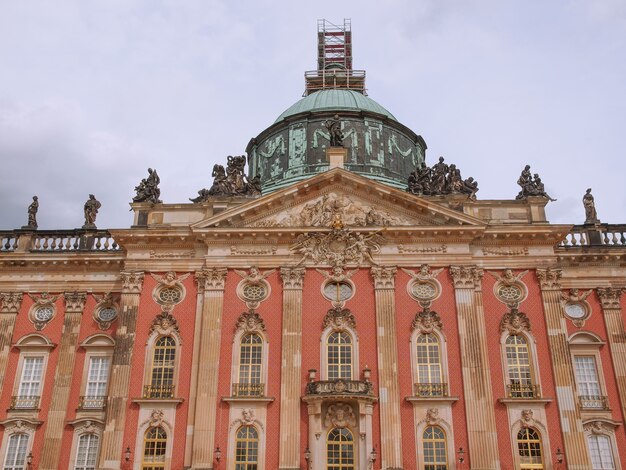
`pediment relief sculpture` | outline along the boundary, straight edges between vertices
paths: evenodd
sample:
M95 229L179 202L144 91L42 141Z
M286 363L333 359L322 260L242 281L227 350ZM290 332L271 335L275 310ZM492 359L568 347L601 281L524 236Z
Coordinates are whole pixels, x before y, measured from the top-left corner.
M309 260L314 263L335 266L344 266L348 264L354 264L359 265L366 261L376 266L372 256L380 252L380 248L384 238L377 233L364 234L343 229L334 229L329 233L312 232L299 235L291 249L294 253L303 255L298 266Z
M360 227L378 227L414 225L418 223L403 216L389 214L388 212L352 197L333 192L319 196L306 204L290 208L278 214L251 224L255 227L334 227L338 214L345 226Z

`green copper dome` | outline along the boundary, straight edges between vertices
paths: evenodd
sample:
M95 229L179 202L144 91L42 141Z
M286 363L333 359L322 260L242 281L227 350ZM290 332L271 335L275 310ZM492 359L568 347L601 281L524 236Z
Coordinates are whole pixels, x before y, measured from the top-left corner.
M367 111L383 115L390 119L396 121L395 117L387 110L375 101L359 92L352 90L327 89L318 91L307 96L295 103L280 115L275 122L279 122L288 117L302 113L308 112L332 110L333 111Z

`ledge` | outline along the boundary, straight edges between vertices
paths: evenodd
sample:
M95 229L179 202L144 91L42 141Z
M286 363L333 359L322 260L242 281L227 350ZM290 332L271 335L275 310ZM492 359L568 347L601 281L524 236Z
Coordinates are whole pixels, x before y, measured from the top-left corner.
M544 404L552 402L554 398L499 398L498 401L499 402L506 405L515 404Z
M144 404L170 404L177 405L183 402L185 400L182 398L133 398L131 403Z
M276 399L273 397L238 397L229 396L225 397L222 397L222 401L227 402L255 402L264 403L262 402L268 403L272 402Z
M439 402L448 403L453 403L459 400L460 397L456 396L449 396L427 397L413 396L409 396L404 398L407 402L420 403L420 402L427 403L434 403Z

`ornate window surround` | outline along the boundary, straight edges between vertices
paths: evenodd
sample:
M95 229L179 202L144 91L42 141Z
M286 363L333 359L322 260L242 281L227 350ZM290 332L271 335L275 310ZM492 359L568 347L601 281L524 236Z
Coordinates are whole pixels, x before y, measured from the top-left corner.
M99 455L102 443L102 435L104 427L104 421L100 419L94 419L86 417L87 418L79 418L67 423L74 427L74 431L70 455L69 464L73 469L75 467L80 436L87 434L95 434L100 438L99 442L98 457Z
M255 414L255 408L241 409L240 417L231 422L228 431L228 456L226 460L227 462L226 469L235 469L236 440L238 430L244 426L251 426L256 430L258 437L258 453L257 470L264 470L266 457L266 437L265 428L263 424ZM261 411L257 409L256 411Z
M427 464L424 462L423 445L423 435L426 428L430 426L438 426L443 430L446 441L446 455L449 468L454 468L452 464L456 461L454 441L454 436L451 424L446 420L439 416L439 409L435 408L426 409L425 417L418 421L415 427L415 440L417 452L417 468L423 468Z
M49 356L50 351L57 346L46 337L39 333L32 333L24 336L17 341L14 347L20 350L20 353L16 370L12 395L16 396L19 390L25 359L28 357L43 357L42 374L39 389L39 398L43 395L45 384L46 374ZM38 414L40 402L36 410L29 410L34 412L33 418ZM22 410L9 410L19 412L22 414L29 411L22 408Z
M43 423L40 421L21 417L17 418L10 418L0 422L4 429L2 440L0 447L0 465L4 466L7 455L8 445L10 437L16 434L24 434L28 436L28 444L26 450L26 456L32 450L36 429Z
M575 367L574 357L579 356L590 356L594 357L600 390L604 397L608 397L607 389L600 352L600 349L606 344L597 334L584 330L573 333L568 339L569 346L572 363L572 367ZM598 410L601 414L603 410L599 410L581 409L581 412L598 414ZM578 381L576 380L576 387L577 395L580 397ZM608 418L611 414L610 411L606 410ZM575 369L572 372L575 378L576 378Z
M320 337L320 362L321 366L320 375L321 380L328 380L328 346L327 342L331 334L335 332L343 332L348 334L352 341L352 358L351 376L350 380L358 380L359 376L359 342L357 333L353 328L345 324L341 326L328 325L323 331Z
M615 467L616 468L622 468L615 435L615 430L620 423L615 422L609 419L597 418L590 418L592 419L583 420L583 427L586 440L592 435L597 435L607 437L611 445L611 450Z
M441 371L441 382L449 385L448 366L447 341L446 337L441 328L442 326L439 316L436 312L427 311L430 315L430 321L426 323L423 321L425 312L417 312L412 328L413 330L409 340L410 346L411 368L412 372L413 384L418 383L419 379L417 359L417 337L423 334L433 334L437 339L439 343L439 359Z
M241 342L246 335L253 333L259 335L262 341L261 379L261 382L267 387L268 376L269 342L262 317L257 312L251 311L242 313L238 320L234 336L233 335L232 352L231 383L231 393L234 384L239 383L239 370L240 364ZM254 401L254 396L246 399ZM263 395L267 396L267 388L266 388Z
M80 396L84 396L86 395L90 363L91 358L100 357L109 357L109 376L107 380L107 391L108 389L108 382L110 378L111 368L111 363L115 341L111 336L103 333L96 333L85 339L79 346L85 350L84 360L83 365L81 385L80 389L81 391Z
M166 454L164 469L167 470L171 468L171 463L173 452L174 429L173 425L169 422L168 417L174 410L158 409L153 409L147 419L139 423L136 434L138 436L135 446L134 457L136 468L140 468L143 461L145 436L149 428L154 427L161 427L165 431L167 440L166 447ZM141 417L147 410L140 410L140 420Z

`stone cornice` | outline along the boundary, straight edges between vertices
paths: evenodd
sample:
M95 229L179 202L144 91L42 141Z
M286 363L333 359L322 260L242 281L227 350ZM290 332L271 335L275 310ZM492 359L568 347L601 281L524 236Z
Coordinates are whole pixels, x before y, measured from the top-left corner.
M596 291L601 303L603 309L615 309L619 310L621 307L620 300L621 296L624 291L624 288L610 288L598 288Z
M457 289L479 289L481 286L484 273L483 269L476 266L467 266L450 266L450 275L453 281L454 287Z

